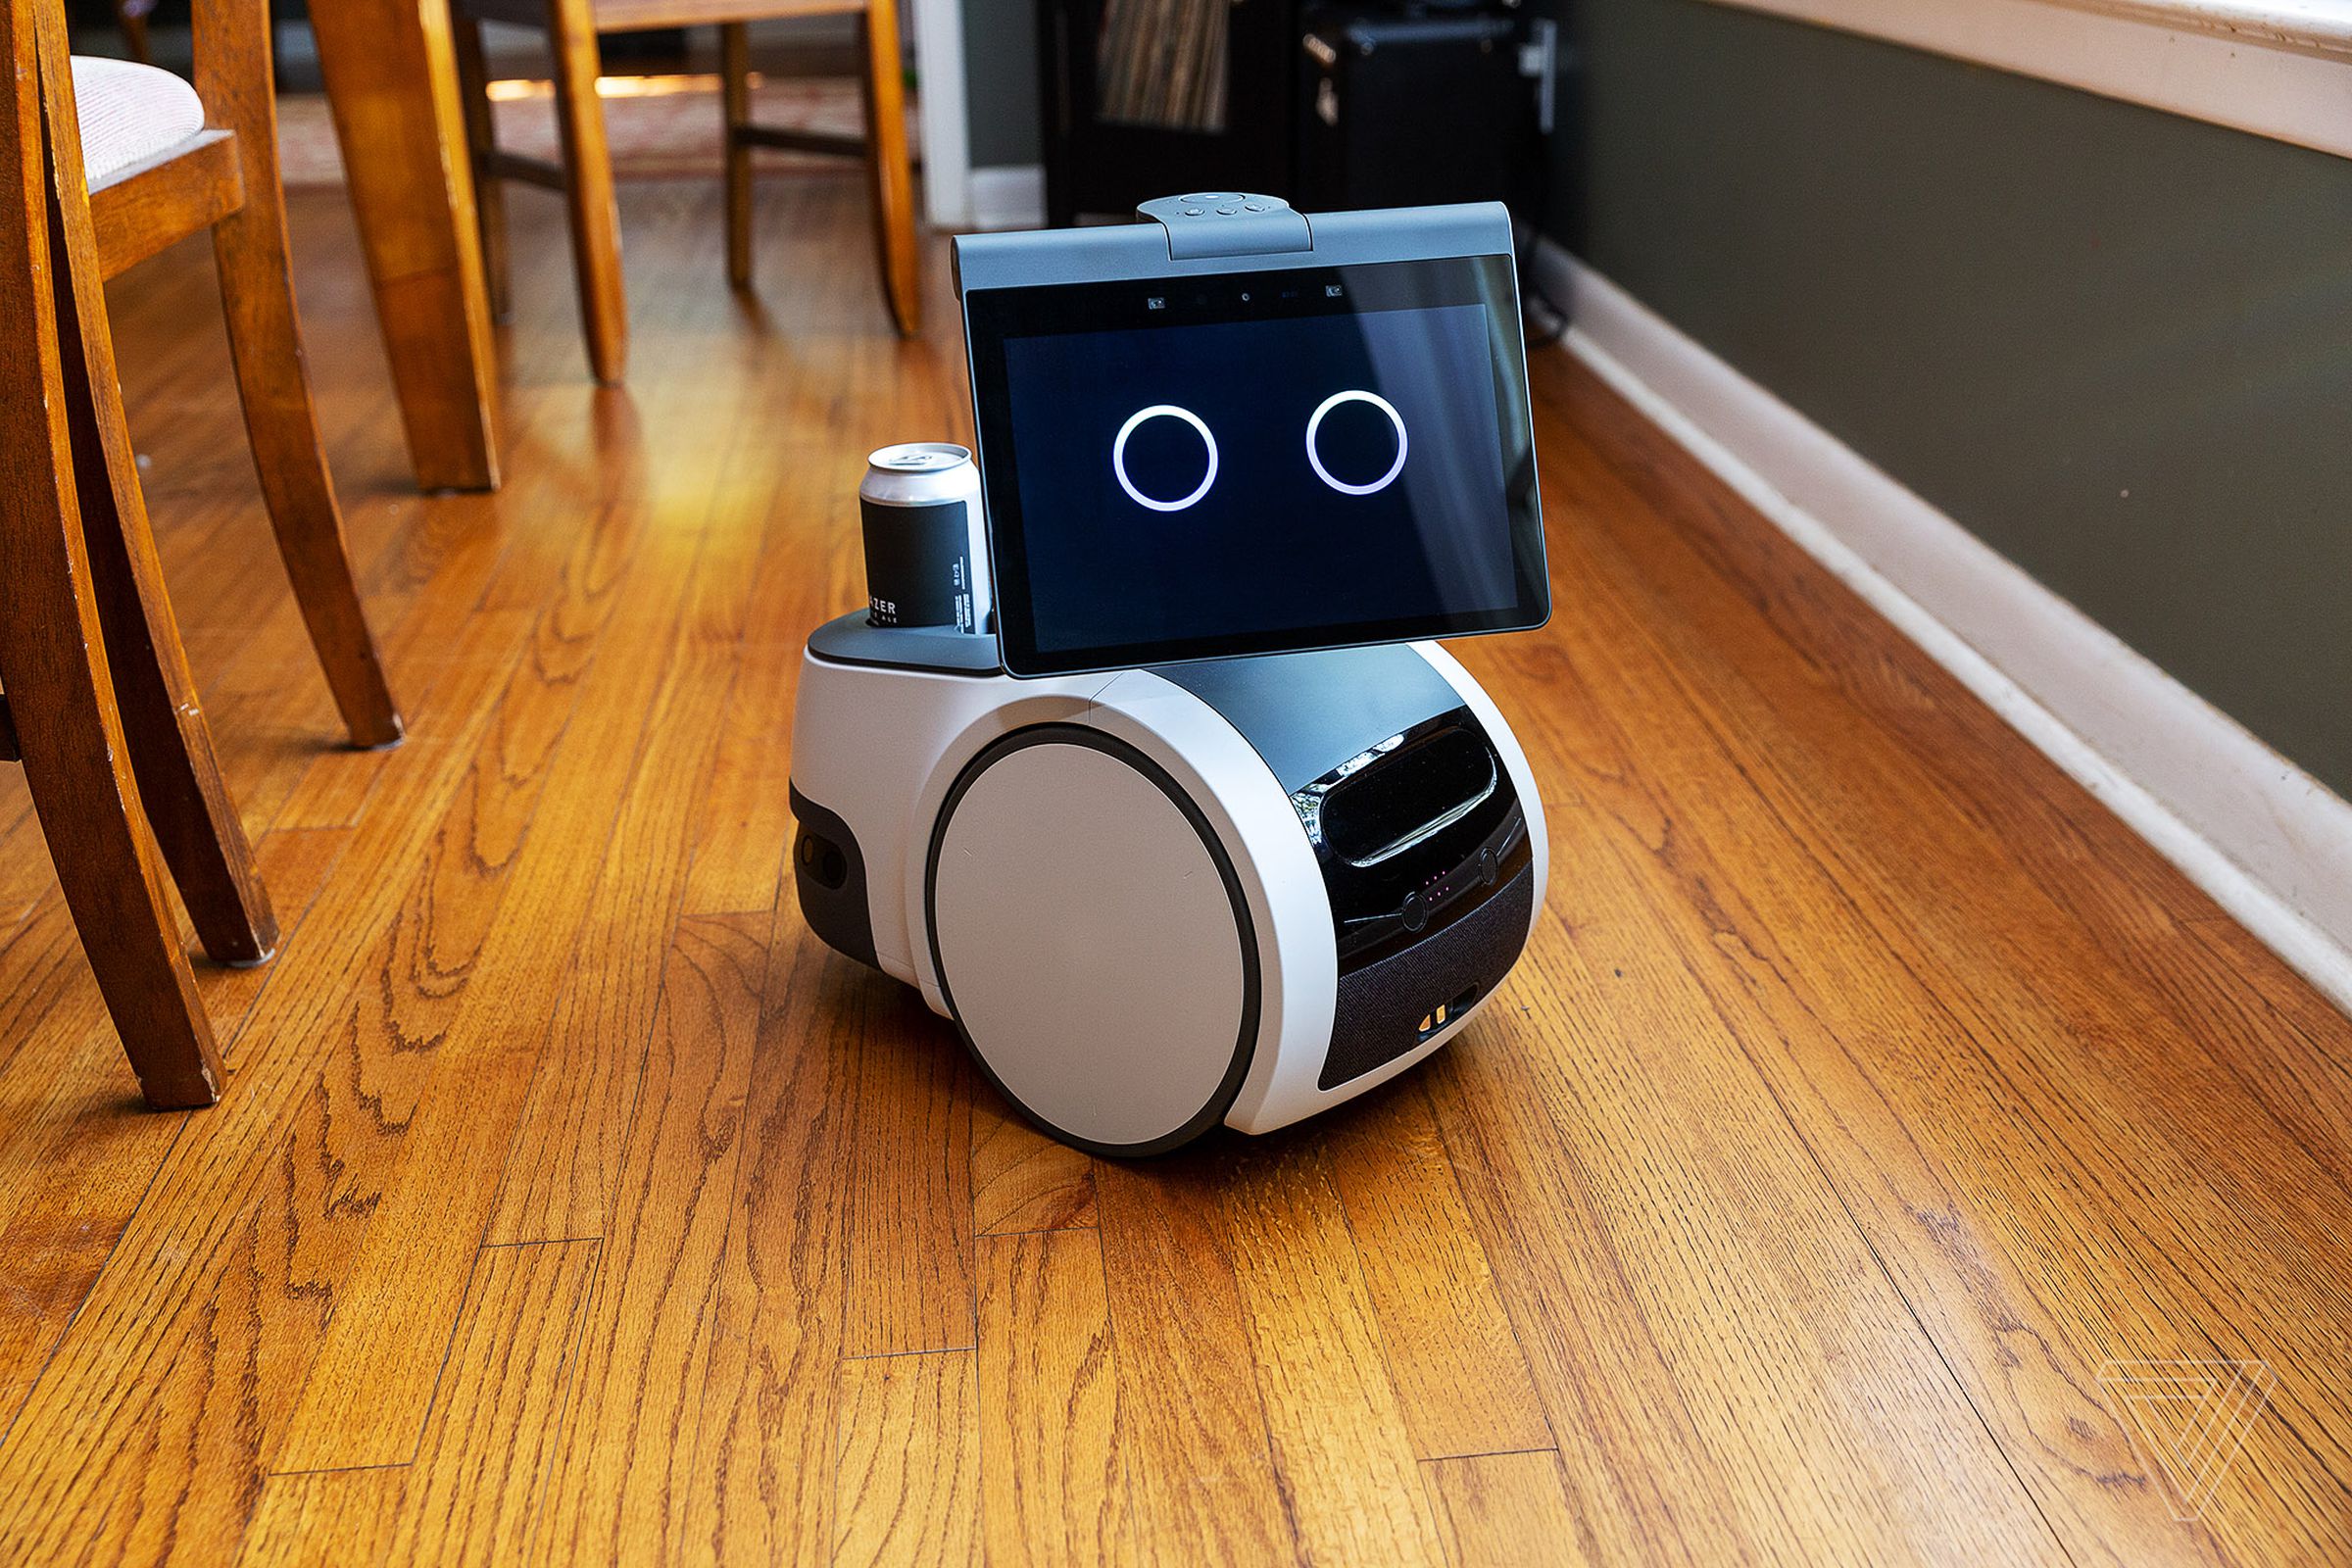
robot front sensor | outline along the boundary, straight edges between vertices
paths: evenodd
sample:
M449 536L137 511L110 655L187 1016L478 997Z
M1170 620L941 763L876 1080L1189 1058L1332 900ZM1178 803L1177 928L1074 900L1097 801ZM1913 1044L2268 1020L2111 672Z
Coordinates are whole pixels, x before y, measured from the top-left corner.
M1548 610L1508 218L1492 205L1303 217L1268 197L1208 194L1148 204L1136 226L960 238L955 248L972 369L988 556L947 568L994 593L936 627L875 626L879 607L829 622L808 638L794 722L795 883L809 927L835 949L919 989L1012 1103L1055 1137L1099 1154L1149 1155L1224 1125L1262 1134L1365 1093L1437 1051L1487 1003L1520 955L1543 904L1548 860L1541 800L1523 752L1491 698L1432 638L1541 625Z

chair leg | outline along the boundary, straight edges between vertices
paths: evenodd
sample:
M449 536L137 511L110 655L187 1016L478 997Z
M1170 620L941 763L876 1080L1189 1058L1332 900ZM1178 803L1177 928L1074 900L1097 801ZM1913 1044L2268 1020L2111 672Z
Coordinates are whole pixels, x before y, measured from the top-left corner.
M469 157L474 176L477 220L486 282L493 318L503 321L510 317L512 308L503 181L494 165L497 149L494 107L488 93L488 78L479 19L460 13L452 13L453 40Z
M153 65L148 21L155 0L116 0L114 9L124 47L130 59L142 65Z
M570 229L589 359L594 376L605 385L617 385L624 375L627 348L626 307L620 266L620 241L610 155L601 106L596 90L600 58L590 0L547 0L548 31L554 56L556 96Z
M93 396L94 381L66 311L59 310L66 403L91 589L98 610L119 716L150 824L206 951L216 961L240 966L266 961L276 948L277 924L266 892L253 870L247 839L222 778L169 602L140 495L117 490L108 460L106 424L121 417L120 406Z
M753 147L745 134L751 123L748 37L747 24L737 21L719 25L724 129L725 219L729 281L737 289L749 288L753 275Z
M0 683L35 809L101 992L149 1103L163 1109L214 1103L223 1081L220 1059L164 895L111 686L76 499L53 291L44 275L95 270L95 248L52 257L52 201L41 175L52 155L23 95L41 92L27 8L12 7L0 17L0 60L8 67L10 112L0 118L0 166L21 172L0 194L0 318L12 322L10 351L0 361L0 583L7 584L8 610L0 618ZM39 58L65 72L62 31L40 39ZM79 192L80 163L76 152L70 172Z
M118 716L149 820L207 953L224 963L255 964L270 957L278 939L275 917L253 867L245 835L222 779L162 578L122 406L78 150L68 118L75 113L69 86L58 83L54 59L43 62L43 93L51 176L45 196L51 253L52 313L86 573L102 631Z
M874 219L883 284L891 312L903 336L917 335L921 325L919 257L912 203L901 60L895 0L871 0L862 16L859 28L864 67L861 76L867 124L867 161L873 195Z
M148 1104L159 1109L198 1108L218 1101L223 1076L215 1042L162 889L111 692L75 519L67 514L42 519L25 507L1 523L13 534L0 549L7 563L13 608L0 621L0 679L5 681L28 787L67 901L109 1011Z
M236 142L245 189L244 206L214 225L213 240L237 385L258 476L297 604L352 742L365 749L392 745L402 737L403 722L386 684L349 561L340 514L322 449L305 365L287 248L273 107L267 70L255 80L223 79L199 59L198 80L212 115L238 127ZM117 494L135 488L135 470L122 468ZM103 299L91 297L91 318L102 323ZM86 203L72 206L86 223ZM110 373L96 384L115 386Z

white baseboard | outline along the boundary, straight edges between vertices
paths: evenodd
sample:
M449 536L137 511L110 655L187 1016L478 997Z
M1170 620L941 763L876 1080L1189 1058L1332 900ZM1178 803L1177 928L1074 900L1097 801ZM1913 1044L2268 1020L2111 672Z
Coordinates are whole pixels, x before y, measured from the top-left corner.
M2352 86L2352 27L2336 0L1718 0L1725 4L1843 30L2063 84L2334 154L2352 157L2352 117L2345 113Z
M1567 347L1937 662L2338 1005L2352 1012L2352 807L1944 514L1568 253L1544 241L1535 263L1544 286L1572 312Z
M1040 227L1045 223L1045 179L1042 165L978 167L969 172L968 185L971 226L982 231Z

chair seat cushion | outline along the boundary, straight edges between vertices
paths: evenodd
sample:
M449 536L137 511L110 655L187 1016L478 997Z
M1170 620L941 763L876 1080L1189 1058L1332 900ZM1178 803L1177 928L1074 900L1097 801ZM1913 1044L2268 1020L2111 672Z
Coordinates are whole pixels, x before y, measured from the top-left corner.
M86 180L94 187L120 172L150 159L196 135L205 126L205 109L193 87L179 76L160 69L122 60L74 56L72 65Z

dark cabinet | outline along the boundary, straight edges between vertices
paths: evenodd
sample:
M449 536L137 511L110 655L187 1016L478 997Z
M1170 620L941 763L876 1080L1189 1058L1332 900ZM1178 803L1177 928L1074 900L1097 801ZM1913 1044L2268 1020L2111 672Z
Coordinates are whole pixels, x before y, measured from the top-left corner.
M1288 196L1292 180L1298 7L1295 0L1038 0L1048 220L1059 227L1084 215L1129 215L1139 202L1188 189L1220 187Z

